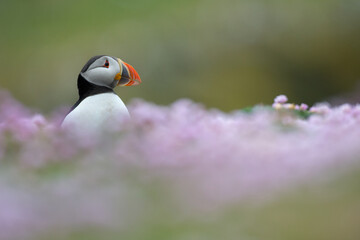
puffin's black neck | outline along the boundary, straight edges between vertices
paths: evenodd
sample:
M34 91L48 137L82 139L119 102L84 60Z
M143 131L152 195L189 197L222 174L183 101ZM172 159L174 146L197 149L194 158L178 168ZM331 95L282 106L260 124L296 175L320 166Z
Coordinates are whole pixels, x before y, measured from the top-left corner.
M79 74L77 83L78 89L79 97L78 101L74 104L70 111L70 112L74 109L87 97L103 93L114 93L113 89L107 87L101 86L96 85L87 81L81 74Z
M79 99L84 99L89 96L98 94L102 93L115 92L111 88L103 86L99 86L89 82L90 81L85 80L85 78L80 74L79 73L77 84L79 96Z

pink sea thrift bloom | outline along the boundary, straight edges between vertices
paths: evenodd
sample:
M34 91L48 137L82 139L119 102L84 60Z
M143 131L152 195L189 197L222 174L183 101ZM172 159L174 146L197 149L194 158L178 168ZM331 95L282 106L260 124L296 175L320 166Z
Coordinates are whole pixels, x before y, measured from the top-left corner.
M287 102L288 100L287 96L283 95L280 95L278 96L274 99L274 103L278 103L283 104Z
M309 108L307 104L302 103L299 108L299 110L305 111Z

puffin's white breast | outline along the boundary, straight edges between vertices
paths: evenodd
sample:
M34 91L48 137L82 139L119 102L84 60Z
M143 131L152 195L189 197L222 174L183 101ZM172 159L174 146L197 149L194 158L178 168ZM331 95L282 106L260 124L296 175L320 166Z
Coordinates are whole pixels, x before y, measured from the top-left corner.
M76 108L67 115L62 124L63 129L64 128L82 132L91 132L101 130L107 130L116 129L118 124L120 124L119 120L130 117L130 116L126 107L122 100L114 93L102 93L85 98Z

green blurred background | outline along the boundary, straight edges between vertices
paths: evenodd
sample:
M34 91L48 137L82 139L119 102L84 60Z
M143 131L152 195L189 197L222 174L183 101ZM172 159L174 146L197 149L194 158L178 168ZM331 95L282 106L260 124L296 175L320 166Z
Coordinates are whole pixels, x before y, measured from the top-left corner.
M117 92L125 102L138 97L160 104L168 104L180 98L188 98L227 111L259 103L270 104L276 95L284 93L294 102L305 102L311 104L352 90L360 78L360 0L354 0L256 0L191 0L176 1L162 0L149 1L141 0L122 1L114 0L91 1L57 0L0 0L0 46L1 54L0 58L1 88L7 89L18 99L30 107L47 112L60 106L70 106L77 100L76 80L78 73L87 60L93 55L106 54L119 57L134 66L142 78L143 84L135 87L117 88Z

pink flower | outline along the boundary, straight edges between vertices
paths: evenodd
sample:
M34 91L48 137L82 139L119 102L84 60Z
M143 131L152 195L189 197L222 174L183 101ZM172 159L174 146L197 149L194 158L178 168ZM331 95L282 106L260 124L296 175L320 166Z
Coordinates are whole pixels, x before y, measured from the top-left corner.
M288 100L287 96L283 95L280 95L278 96L274 99L274 103L278 103L283 104L287 102Z
M307 104L301 103L303 104L301 104L299 109L303 111L305 111L309 108Z

